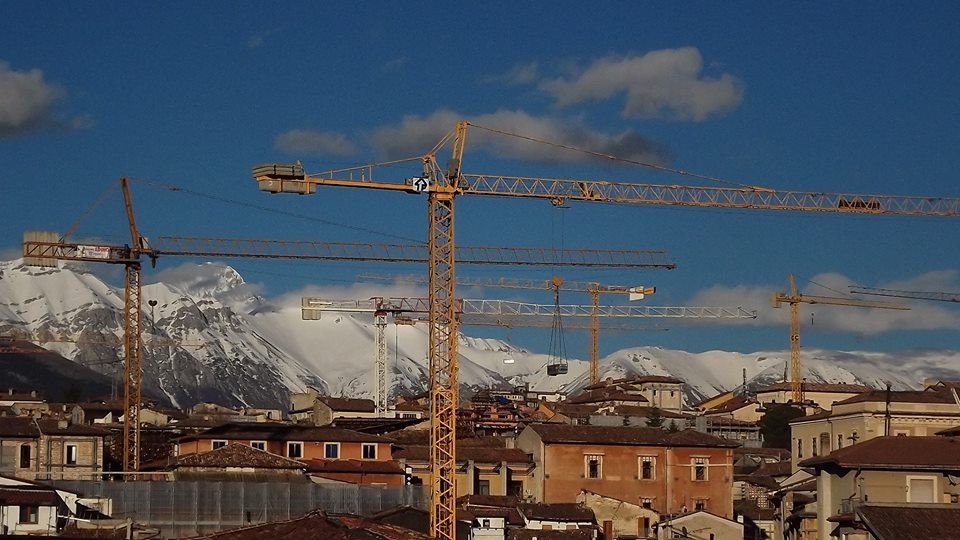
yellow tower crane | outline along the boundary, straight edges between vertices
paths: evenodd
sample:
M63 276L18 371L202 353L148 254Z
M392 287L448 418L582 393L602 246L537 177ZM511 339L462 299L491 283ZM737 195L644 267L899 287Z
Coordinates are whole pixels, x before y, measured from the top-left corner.
M403 263L422 263L428 261L428 246L421 244L383 244L198 237L159 237L155 245L150 245L137 228L129 180L124 177L119 180L131 241L129 245L110 245L64 241L79 223L74 224L64 235L48 232L24 232L23 253L25 264L36 266L56 266L59 261L117 264L126 266L122 333L124 373L123 471L129 473L138 472L140 465L140 422L143 340L142 335L141 256L148 256L154 264L161 255L170 256L246 258ZM485 265L570 266L617 268L646 268L673 267L663 251L641 250L557 249L478 246L459 246L456 253L462 263ZM34 351L3 342L1 352L32 352Z
M254 167L253 175L261 190L273 193L311 194L321 185L394 191L427 195L428 233L429 348L431 412L431 535L441 540L454 540L456 515L455 460L455 429L458 394L457 320L455 310L455 198L462 195L481 195L505 197L546 199L557 205L576 200L589 202L661 205L899 215L960 216L960 198L841 194L817 192L782 191L753 186L721 187L701 187L525 177L464 173L461 166L469 126L509 136L515 135L461 121L426 154L389 163L420 161L423 176L390 181L374 180L374 164L306 175L300 166L270 164ZM445 168L440 166L436 156L449 142L453 154ZM611 160L618 159L613 156L591 152L595 156Z
M558 291L586 293L590 295L592 315L589 322L590 344L590 359L589 370L590 384L597 384L599 380L599 337L600 329L599 304L600 294L626 294L630 300L639 300L656 292L656 287L607 285L589 281L567 281L557 275L548 280L500 279L456 278L457 286L469 286L516 289ZM357 276L359 280L370 281L400 282L420 284L426 284L428 280L419 276L397 276L391 277L365 273Z
M806 295L798 293L795 284L794 275L789 273L789 293L776 292L773 296L773 308L779 308L783 304L788 304L790 309L791 375L790 379L792 400L797 404L801 404L804 400L804 394L802 380L800 352L800 326L799 303L837 305L841 306L899 310L910 310L908 306L893 303L868 301L849 298Z

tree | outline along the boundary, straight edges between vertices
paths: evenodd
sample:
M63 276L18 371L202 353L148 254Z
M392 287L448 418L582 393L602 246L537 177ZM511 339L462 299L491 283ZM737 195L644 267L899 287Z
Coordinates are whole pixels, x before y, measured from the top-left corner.
M667 429L668 432L675 433L679 431L681 431L680 430L675 421L671 420L669 425Z
M791 442L789 422L794 419L805 415L803 410L790 404L772 404L768 406L764 415L761 419L761 433L764 439L763 446L769 448L782 448L787 450L791 450Z
M647 418L647 427L653 427L662 428L664 421L664 419L658 408L653 408L650 414Z

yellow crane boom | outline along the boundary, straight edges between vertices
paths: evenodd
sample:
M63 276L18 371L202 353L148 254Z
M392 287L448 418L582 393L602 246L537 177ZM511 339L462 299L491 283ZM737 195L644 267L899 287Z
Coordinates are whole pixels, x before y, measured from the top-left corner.
M569 200L615 203L831 212L836 213L960 216L960 198L841 194L774 190L756 187L720 188L626 183L591 180L580 181L511 176L464 174L461 169L469 122L461 122L425 155L392 162L419 161L422 165L422 176L391 181L374 180L375 165L343 169L317 175L306 175L298 165L267 165L254 167L253 174L260 190L275 193L314 194L318 185L423 193L427 195L430 311L429 341L431 412L431 534L441 540L454 540L456 514L455 455L458 361L456 351L457 322L455 315L455 198L468 194L545 199L559 205ZM449 143L453 150L447 168L441 168L436 159L437 152Z

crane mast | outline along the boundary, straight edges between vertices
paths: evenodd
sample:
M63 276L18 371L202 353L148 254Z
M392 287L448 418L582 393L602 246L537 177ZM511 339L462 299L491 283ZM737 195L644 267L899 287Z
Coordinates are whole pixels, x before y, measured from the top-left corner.
M305 175L300 171L269 171L270 166L254 168L254 176L261 190L273 193L312 193L321 185L420 193L427 192L428 202L429 291L431 300L430 329L431 436L431 534L441 540L455 540L454 446L456 394L456 320L452 312L452 301L455 296L454 219L454 200L457 195L468 194L546 199L556 204L577 200L607 203L645 204L873 214L960 216L960 199L956 198L815 193L775 190L755 187L719 188L621 183L591 180L583 181L463 174L461 167L468 122L460 121L453 132L449 134L429 153L418 158L424 165L423 177L397 182L373 181L372 166L344 169L324 175ZM442 173L436 163L436 152L448 141L454 149L450 167ZM366 178L354 179L333 174L372 171Z
M790 316L791 370L791 393L793 402L797 404L804 403L804 394L800 353L800 326L799 307L800 303L833 305L853 307L901 310L910 310L908 306L886 302L877 302L846 298L806 295L798 293L793 275L791 272L788 277L789 285L789 293L773 293L773 308L779 308L783 304L788 304Z

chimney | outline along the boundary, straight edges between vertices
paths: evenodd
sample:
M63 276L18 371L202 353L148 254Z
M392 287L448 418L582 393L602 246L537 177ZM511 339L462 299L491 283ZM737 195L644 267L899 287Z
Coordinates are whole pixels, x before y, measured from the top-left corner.
M14 393L14 389L12 388L8 388L8 395L13 395Z
M30 394L32 398L33 397L37 397L37 393L36 390L31 390Z
M66 429L68 426L68 421L63 419L57 421L58 429Z

